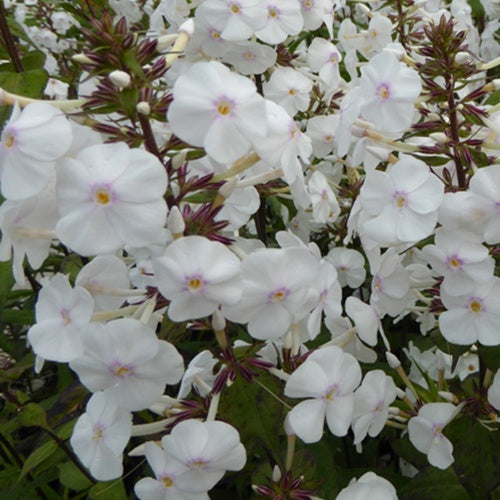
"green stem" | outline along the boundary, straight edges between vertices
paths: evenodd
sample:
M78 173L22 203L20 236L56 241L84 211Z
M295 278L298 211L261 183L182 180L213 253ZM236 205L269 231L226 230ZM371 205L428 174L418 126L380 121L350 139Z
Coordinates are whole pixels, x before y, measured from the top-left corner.
M82 465L77 457L74 453L67 445L63 439L62 439L55 433L50 429L44 426L43 429L57 444L65 453L68 457L75 465L86 478L94 484L96 482L94 479Z
M0 30L7 52L8 52L15 70L18 74L23 72L23 67L16 47L15 42L7 22L7 15L4 4L3 0L0 0Z

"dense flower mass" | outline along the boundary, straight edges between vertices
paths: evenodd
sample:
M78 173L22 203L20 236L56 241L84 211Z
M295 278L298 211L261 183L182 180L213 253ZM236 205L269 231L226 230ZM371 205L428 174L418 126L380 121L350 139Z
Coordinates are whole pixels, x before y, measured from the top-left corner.
M205 500L211 498L342 499L438 497L493 498L498 492L500 385L498 348L500 344L500 141L498 7L497 0L110 0L65 2L12 0L0 3L0 120L0 382L2 402L0 430L0 491L11 498L138 498L146 500Z

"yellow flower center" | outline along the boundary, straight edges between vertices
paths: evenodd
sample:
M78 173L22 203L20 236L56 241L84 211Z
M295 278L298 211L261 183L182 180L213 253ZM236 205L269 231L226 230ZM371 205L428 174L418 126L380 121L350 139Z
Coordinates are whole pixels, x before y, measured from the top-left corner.
M98 428L94 428L94 433L92 439L96 441L98 441L102 439L103 435L103 431L101 428L97 427Z
M14 135L11 133L6 133L5 141L4 143L6 148L10 148L14 145L15 141Z
M403 208L406 204L407 201L405 196L401 195L397 195L395 199L396 206L399 208Z
M61 312L61 316L63 320L65 325L69 325L71 322L71 317L69 311L65 310L64 310Z
M238 14L240 12L240 8L238 4L234 3L232 3L230 7L231 12L235 14Z
M296 94L296 90L294 88L290 88L288 93L292 96Z
M106 206L107 205L111 202L111 196L110 192L106 189L102 188L100 188L95 191L94 197L94 201L98 204Z
M201 460L192 461L194 462L189 463L189 465L191 468L199 470L205 466L207 462L203 460L199 459Z
M162 481L165 488L168 488L172 486L173 485L173 481L170 477L166 476L162 478Z
M477 313L481 312L482 308L482 306L480 302L476 300L473 300L470 304L470 306L469 306L472 312Z
M390 94L388 86L385 84L383 84L378 87L377 92L379 97L382 101L386 101L389 98Z
M268 9L268 17L273 18L273 19L277 18L279 13L277 8L273 6L270 6Z
M218 103L217 109L218 113L222 116L227 116L231 111L231 103L225 100L222 101Z
M200 278L196 277L197 278L191 278L188 283L188 287L192 290L197 290L201 288L203 284L202 280Z
M123 378L129 375L130 373L130 369L124 366L120 366L114 369L114 371L115 375L118 377Z
M221 37L221 33L215 30L214 29L211 33L212 38L217 39L215 40L219 40Z
M273 294L273 300L276 302L283 302L284 298L285 300L285 295L286 295L284 291L278 291Z
M456 268L460 267L460 261L456 258L451 258L449 262L450 266L454 268Z

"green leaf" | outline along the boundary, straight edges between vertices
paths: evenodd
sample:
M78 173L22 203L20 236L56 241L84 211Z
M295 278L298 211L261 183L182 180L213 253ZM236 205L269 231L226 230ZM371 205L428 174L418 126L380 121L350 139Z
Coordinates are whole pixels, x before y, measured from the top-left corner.
M499 103L500 101L500 90L497 90L491 94L486 101L485 104L493 106Z
M106 482L100 482L96 484L90 489L89 493L88 498L92 500L127 500L127 495L122 479Z
M87 478L84 475L76 466L73 462L66 462L58 465L59 475L59 479L61 483L68 488L75 491L81 491L87 489L92 486L92 482Z
M429 466L420 472L410 481L398 491L399 499L402 500L470 500L470 496L460 483L452 469L441 470Z
M41 464L50 457L57 451L58 447L57 443L51 439L52 440L48 441L31 453L24 463L19 480L21 480L26 474L30 472L36 467Z
M12 93L28 97L36 98L40 98L42 95L48 80L48 75L46 71L42 69L35 69L19 73L8 71L0 71L0 87Z
M219 413L223 419L239 429L242 443L263 446L269 451L274 452L275 456L279 456L279 429L283 429L284 405L272 395L269 390L278 397L282 398L283 388L281 383L274 376L263 373L251 383L248 382L239 375L234 384L222 393L219 409Z
M47 418L45 410L40 406L35 403L28 403L23 409L20 414L21 418L21 423L23 426L30 427L34 426L39 427L47 427Z
M453 466L461 482L475 500L489 499L491 493L500 483L500 457L499 453L500 447L500 433L491 431L486 428L473 416L469 416L455 419L445 428L444 433L453 444L455 461Z
M31 70L39 69L43 69L46 57L44 53L40 51L31 51L21 58L21 62L24 72ZM11 72L16 71L12 63L8 62L0 65L0 71L7 71Z
M500 367L500 346L491 346L493 347L487 346L479 345L479 355L481 360L491 371L496 372Z
M34 322L34 312L30 310L3 310L0 315L0 321L4 323L9 323L15 325L32 325Z

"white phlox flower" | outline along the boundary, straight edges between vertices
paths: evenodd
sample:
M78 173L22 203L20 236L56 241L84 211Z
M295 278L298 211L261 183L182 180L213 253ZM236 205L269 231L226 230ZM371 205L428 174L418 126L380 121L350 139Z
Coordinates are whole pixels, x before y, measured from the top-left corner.
M225 66L217 61L195 63L183 74L178 77L173 89L173 100L168 111L168 119L172 132L183 140L195 146L203 146L208 154L217 161L224 163L232 163L249 151L252 141L262 139L267 134L267 123L265 101L257 92L254 83L249 79L232 72Z
M313 214L313 220L318 223L334 223L337 219L340 213L340 208L335 195L328 183L326 178L320 171L315 171L309 180L308 185L308 189L310 194Z
M245 225L253 214L259 209L260 203L260 197L258 191L252 186L248 186L248 187L236 188L224 202L223 207L213 220L217 221L222 220L229 220L229 225L224 228L225 231L234 231Z
M348 286L351 288L355 289L362 285L366 277L365 262L363 255L359 252L355 250L342 247L335 247L328 252L326 259L329 261L336 267L337 271L339 284L343 287Z
M398 60L394 54L389 52L383 52L373 57L369 62L361 68L361 75L360 85L362 98L361 111L364 118L372 123L379 130L387 132L399 133L407 129L412 124L415 101L420 94L422 87L419 74Z
M443 337L453 344L468 345L478 342L488 346L497 346L500 342L500 278L492 277L489 281L483 284L476 284L469 292L458 295L452 295L443 290L441 292L441 299L447 310L439 315L439 326Z
M287 397L298 398L310 398L294 406L288 416L288 423L295 434L306 443L316 442L320 440L323 432L325 417L330 431L337 436L345 436L351 423L354 405L353 392L361 381L361 370L358 362L352 355L345 353L338 346L327 346L313 352L302 365L293 372L286 384L284 393Z
M329 16L330 18L333 7L331 0L299 0L300 2L301 12L304 19L304 30L316 30L324 23L330 30L329 21Z
M256 37L266 43L273 44L277 44L282 42L286 39L288 35L297 35L302 30L304 22L301 12L299 0L263 0L267 10L267 19L264 28L256 32Z
M91 294L94 300L94 307L95 311L111 310L118 309L125 299L127 295L120 295L119 291L127 291L130 285L128 277L128 269L122 259L112 255L98 256L81 269L76 278L75 285L83 287Z
M409 439L418 451L426 454L430 464L440 469L446 469L454 462L453 451L453 445L443 434L443 429L455 416L461 408L449 403L428 403L420 408L417 416L410 419L408 425Z
M58 164L57 179L57 197L61 218L56 226L56 233L61 242L82 255L94 255L114 252L126 245L143 246L154 241L166 222L167 206L163 197L168 181L165 169L154 155L139 149L129 149L125 143L111 143L88 147L80 152L75 159L69 158L64 159Z
M59 216L53 187L49 187L40 193L29 198L13 201L5 200L0 207L0 228L1 232L0 249L0 261L5 261L13 259L12 264L13 274L17 284L23 285L25 281L23 264L25 255L32 269L38 269L49 255L54 230Z
M430 235L435 227L437 220L437 212L444 195L444 187L440 180L433 174L424 162L406 155L402 155L397 163L388 168L386 172L375 170L368 172L360 192L360 198L363 209L370 215L370 219L362 224L359 231L363 234L385 246L405 242L416 242Z
M52 178L55 167L55 162L67 152L72 141L72 135L70 123L63 112L51 105L43 102L30 103L21 111L17 103L14 107L10 118L2 132L0 143L0 179L2 196L10 200L20 200L36 195L46 188Z
M312 88L312 81L308 78L292 68L284 67L277 67L273 72L270 79L263 84L264 97L278 104L284 108L290 116L294 116L298 111L305 111L309 107L310 97L310 92Z
M352 355L359 361L365 363L374 363L377 359L377 353L368 347L361 341L356 328L355 332L353 326L348 317L338 317L334 318L330 317L325 317L325 325L331 334L333 342L337 342L340 338L343 351Z
M254 149L265 162L275 167L281 167L283 170L283 177L290 186L298 180L303 181L303 171L301 162L307 162L312 152L312 148L311 139L302 132L297 124L282 107L271 101L266 100L266 109L269 127L267 136L254 144Z
M192 385L203 398L209 393L208 388L212 387L212 385L216 378L216 376L213 372L214 367L218 362L216 358L207 350L203 350L194 357L190 362L183 376L177 397L177 399L184 399L189 394ZM202 385L198 380L204 381Z
M335 142L334 140L339 122L339 115L322 116L314 116L308 120L306 134L311 138L314 156L317 158L323 158L332 152L335 147Z
M469 191L479 196L486 204L484 225L483 229L484 233L484 238L487 243L495 244L500 242L500 225L498 222L500 215L500 165L494 165L479 169L472 178L469 185Z
M372 294L370 300L371 305L375 307L380 314L388 314L394 317L401 313L409 303L411 299L409 273L403 266L401 262L403 257L390 250L382 255L380 262L376 269L371 269L374 274L371 287Z
M398 500L396 490L392 484L387 480L370 471L364 474L358 479L353 479L347 487L340 491L339 495L336 498L336 500L365 500L369 498L371 500Z
M82 383L92 392L104 391L107 397L114 399L120 407L126 410L135 411L147 408L158 400L163 393L167 384L175 384L179 382L184 371L183 358L172 344L158 339L153 330L135 319L121 318L104 324L94 323L88 326L82 339L85 349L85 353L71 362L70 366L78 375Z
M240 301L232 306L223 306L222 311L225 317L232 321L240 323L248 323L248 332L252 337L262 340L278 339L288 331L292 324L297 322L304 318L307 314L318 302L318 293L314 286L313 281L317 275L319 265L308 249L296 247L283 249L267 249L258 250L245 257L242 262L243 289Z
M319 295L319 303L317 307L313 309L308 319L307 324L308 331L311 341L320 333L322 314L324 312L326 316L332 318L341 316L342 312L341 304L342 292L337 280L337 274L333 265L326 261L322 261L319 266L317 278L315 282Z
M239 434L235 428L225 422L217 421L209 421L203 422L199 420L191 419L178 423L169 435L162 438L162 443L165 454L169 460L184 467L184 472L178 475L174 480L177 487L181 490L194 493L203 493L211 489L224 475L226 470L238 471L242 469L246 461L246 451L240 440Z
M255 32L265 27L267 19L267 12L263 0L206 0L196 9L196 16L205 18L209 22L220 32L221 38L230 41L242 41L251 38Z
M500 411L500 370L497 371L494 377L492 385L488 389L487 395L488 401L497 411Z
M382 332L382 326L379 314L375 308L368 304L366 304L356 297L350 295L345 302L345 309L346 313L353 321L355 325L357 335L362 341L371 346L375 346L377 343L378 332Z
M334 44L324 39L325 38L315 37L308 49L307 61L311 70L318 73L321 80L326 86L329 91L335 91L339 86L341 80L339 70L339 64L343 57Z
M361 443L366 436L375 437L382 431L389 414L389 406L396 398L396 387L392 378L388 376L381 370L372 370L366 374L361 385L354 393L354 405L352 427L355 437L354 444Z
M477 235L463 230L458 230L449 231L444 227L437 230L435 236L435 244L426 245L422 250L422 255L429 263L437 274L445 278L440 288L448 295L457 295L466 293L478 285L486 283L493 277L494 265L494 259L489 255L488 248L482 245Z
M168 310L169 317L174 321L182 321L204 317L210 315L220 306L225 306L237 303L240 299L242 290L239 259L222 243L211 241L204 237L195 235L180 238L169 245L163 256L153 261L153 267L158 287L163 296L171 301Z
M275 65L277 57L276 51L272 47L257 42L249 41L232 43L228 51L224 53L223 60L235 67L237 71L243 75L254 75L261 74Z
M195 492L187 491L179 487L177 478L191 469L186 466L173 460L157 443L149 441L145 445L145 455L149 465L154 473L155 479L148 477L142 479L137 482L134 488L134 492L140 500L210 500L206 492ZM163 436L162 442L168 437Z
M87 404L85 413L79 417L74 428L70 441L71 446L79 459L90 471L93 477L100 481L106 481L120 477L123 473L122 454L130 438L132 430L132 418L131 414L118 407L114 401L107 398L103 392L96 392L90 399Z
M36 306L36 323L29 329L27 337L35 353L48 360L63 362L68 362L76 359L83 355L84 347L82 339L86 330L90 325L90 321L93 310L94 302L88 291L79 286L72 288L67 277L58 273L40 290Z

